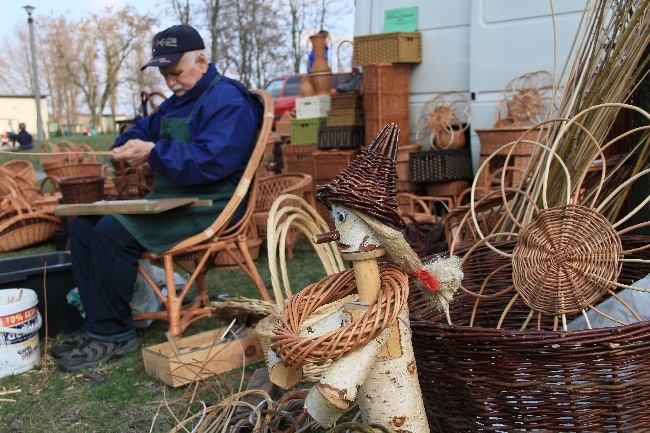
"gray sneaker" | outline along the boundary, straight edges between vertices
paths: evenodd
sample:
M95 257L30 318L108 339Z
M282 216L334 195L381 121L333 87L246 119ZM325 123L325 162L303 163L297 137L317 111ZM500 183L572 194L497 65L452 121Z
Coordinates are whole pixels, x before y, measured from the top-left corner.
M139 340L135 337L127 341L118 343L96 340L92 338L88 337L88 341L82 346L74 350L59 361L58 366L61 370L72 371L93 367L106 362L115 357L123 356L136 350L139 348Z
M64 340L51 348L51 352L54 357L59 358L63 358L68 355L73 351L83 346L83 345L91 338L84 333L80 333Z

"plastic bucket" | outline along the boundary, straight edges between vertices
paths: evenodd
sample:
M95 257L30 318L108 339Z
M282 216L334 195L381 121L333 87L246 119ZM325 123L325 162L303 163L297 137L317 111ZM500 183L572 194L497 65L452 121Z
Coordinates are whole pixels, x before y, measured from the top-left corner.
M32 369L34 365L40 362L40 352L38 332L42 324L42 318L37 309L38 298L34 290L16 288L0 290L0 377L22 373Z

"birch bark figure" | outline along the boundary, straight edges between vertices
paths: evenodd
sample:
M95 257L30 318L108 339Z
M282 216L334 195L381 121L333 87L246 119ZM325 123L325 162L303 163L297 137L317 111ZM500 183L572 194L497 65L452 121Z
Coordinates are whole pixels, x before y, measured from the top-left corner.
M269 363L271 381L285 387L299 381L301 364L333 361L306 398L305 406L310 415L325 428L332 425L356 399L359 405L364 423L381 425L399 433L425 433L429 431L414 358L406 299L408 295L408 275L418 279L420 288L432 305L446 312L448 303L463 278L458 258L442 258L432 263L422 264L401 233L404 223L399 215L396 194L396 155L399 129L393 124L384 127L369 147L329 184L318 186L318 198L330 208L336 231L317 237L313 242L336 240L342 256L352 262L353 269L329 276L292 297L286 305L275 328ZM303 329L301 325L312 310L356 290L360 301L348 303L327 319ZM385 254L393 263L381 259Z

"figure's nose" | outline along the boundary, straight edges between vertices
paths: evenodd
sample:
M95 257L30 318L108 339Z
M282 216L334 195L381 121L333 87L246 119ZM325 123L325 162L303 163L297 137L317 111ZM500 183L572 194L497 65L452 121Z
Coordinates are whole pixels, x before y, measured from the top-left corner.
M317 244L318 244L337 241L340 239L340 233L336 230L325 233L319 234L312 236L312 243Z

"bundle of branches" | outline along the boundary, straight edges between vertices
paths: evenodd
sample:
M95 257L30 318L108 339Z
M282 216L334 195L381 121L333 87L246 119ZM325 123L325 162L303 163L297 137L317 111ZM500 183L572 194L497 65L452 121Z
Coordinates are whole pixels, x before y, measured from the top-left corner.
M537 149L527 170L528 181L522 185L533 200L520 196L513 205L514 214L506 217L499 231L506 232L516 230L516 221L525 225L533 216L533 203L539 204L546 199L551 206L564 202L568 185L572 194L580 187L585 191L579 195L583 203L600 194L595 189L602 187L601 182L594 182L592 186L582 182L571 182L561 166L560 159L564 162L572 179L583 179L590 167L600 160L606 165L607 150L625 139L627 152L608 170L604 184L608 182L614 189L618 179L632 177L650 165L649 133L641 124L622 132L611 129L623 110L639 111L636 107L626 104L641 84L648 79L650 59L646 51L650 43L650 0L590 0L587 5L573 48L573 61L563 73L567 75L557 118L542 125L550 131L543 147L552 148L554 152L545 151L542 146ZM616 218L622 201L628 193L627 189L620 192L618 202L608 209L607 216L612 221Z

